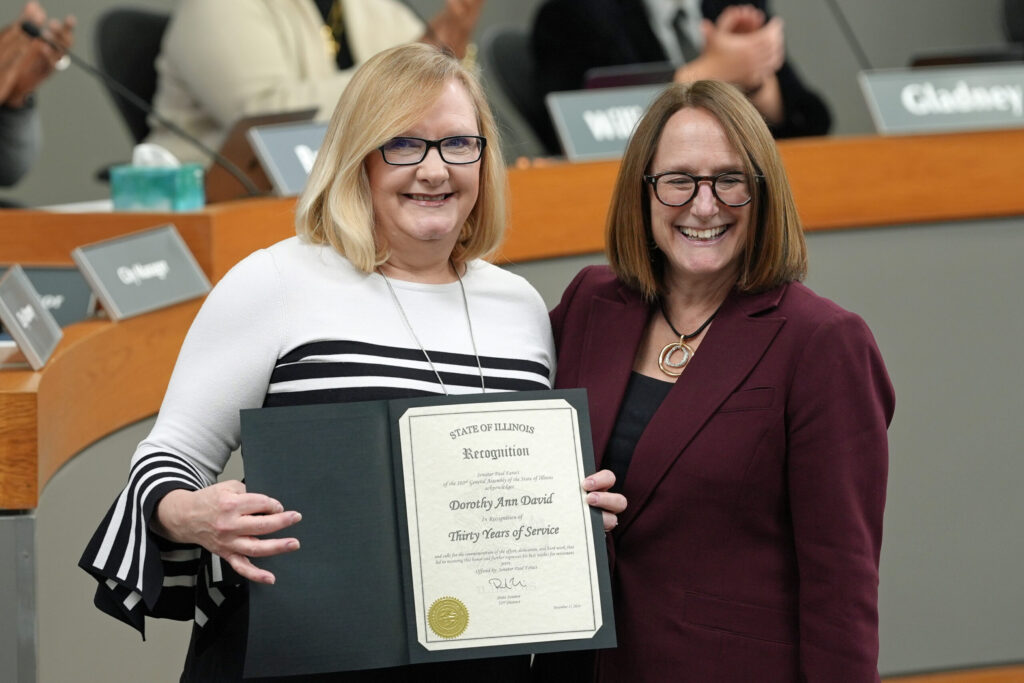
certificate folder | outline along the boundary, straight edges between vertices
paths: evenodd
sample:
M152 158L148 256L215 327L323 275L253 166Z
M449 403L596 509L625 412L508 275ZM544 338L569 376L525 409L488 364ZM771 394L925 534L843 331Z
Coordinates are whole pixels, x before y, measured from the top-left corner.
M246 677L299 675L398 666L415 663L616 646L602 514L580 503L579 482L595 469L584 390L559 390L267 408L241 411L242 451L248 490L269 495L303 514L303 521L278 535L298 537L301 547L297 552L254 560L277 576L275 585L250 584L250 618L245 670ZM529 457L530 449L551 458L550 470L562 486L558 494L534 495L517 490L523 480L555 478L526 474L528 466L548 468L547 461ZM523 506L501 514L470 510L471 519L488 519L486 535L510 534L489 544L471 539L474 526L447 515L467 514L460 509L482 504ZM571 589L593 597L593 603L548 605L530 603L567 593L557 584L571 580ZM559 437L574 433L576 448L545 447L547 423L555 424ZM572 555L573 568L588 567L566 579L561 571L544 574L546 554L554 568L562 555ZM515 619L534 625L543 610L551 609L550 629L516 628ZM464 467L482 467L491 474L470 482L461 480ZM471 562L485 558L469 576L480 575L479 586L459 578ZM584 543L564 544L570 529L583 529ZM508 434L468 434L484 424ZM551 500L568 501L567 513L552 511ZM576 607L581 618L562 623L558 619ZM458 493L461 484L476 486L471 495ZM530 423L535 413L541 421L536 433ZM476 447L486 437L495 448ZM506 414L518 416L514 421L491 417ZM451 553L436 549L451 541ZM539 534L568 532L550 539ZM572 477L576 491L565 492ZM439 499L446 511L437 513Z

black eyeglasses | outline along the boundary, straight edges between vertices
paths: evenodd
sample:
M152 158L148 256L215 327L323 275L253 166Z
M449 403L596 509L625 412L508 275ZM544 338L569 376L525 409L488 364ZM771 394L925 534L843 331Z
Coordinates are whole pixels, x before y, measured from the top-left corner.
M449 164L470 164L479 161L486 146L486 138L479 136L451 136L436 140L430 140L414 137L395 137L378 147L385 162L391 165L414 165L422 162L431 148L437 148L442 160Z
M752 193L747 173L728 171L711 176L701 176L679 171L667 171L653 175L643 175L643 181L653 186L656 197L663 205L676 207L685 205L696 196L701 182L708 182L716 199L727 206L740 207L749 203L752 199ZM763 175L754 175L754 181L763 180Z

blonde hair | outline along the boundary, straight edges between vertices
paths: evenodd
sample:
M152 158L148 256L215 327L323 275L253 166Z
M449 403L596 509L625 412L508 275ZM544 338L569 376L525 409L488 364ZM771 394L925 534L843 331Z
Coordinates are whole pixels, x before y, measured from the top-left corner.
M407 131L440 96L446 84L453 80L464 86L475 107L480 134L488 140L480 166L480 185L478 199L463 226L451 258L457 264L492 254L503 240L506 218L505 194L507 179L495 122L479 81L450 54L425 44L417 43L392 48L373 57L358 69L338 102L304 190L297 203L296 234L318 244L328 243L358 268L368 273L389 258L390 248L376 233L370 188L364 161L384 142Z
M773 139L760 114L740 91L730 85L717 81L704 80L688 84L675 84L666 89L652 104L639 123L627 146L619 171L606 224L606 254L613 269L619 278L651 300L664 293L664 258L655 250L651 229L650 201L655 200L642 176L648 173L664 127L675 113L687 107L701 108L712 114L723 128L729 141L739 154L748 177L763 176L763 180L752 184L751 224L740 260L737 290L748 292L763 291L789 281L801 281L806 274L807 254L802 227L783 166Z

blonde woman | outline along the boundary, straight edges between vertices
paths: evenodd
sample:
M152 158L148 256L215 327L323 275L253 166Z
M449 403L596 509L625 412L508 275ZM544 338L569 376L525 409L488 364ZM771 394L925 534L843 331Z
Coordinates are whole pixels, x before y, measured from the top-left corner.
M262 538L299 522L300 513L235 481L215 483L230 454L238 445L240 408L550 388L554 364L553 347L547 313L539 294L523 280L480 259L496 249L503 235L505 173L492 116L478 82L454 58L429 45L415 44L387 50L366 63L356 74L338 104L296 215L297 236L248 256L218 283L199 313L184 344L154 429L135 451L128 484L92 540L80 564L100 581L96 601L101 608L141 630L145 615L196 619L183 681L239 681L247 642L247 581L274 583L274 576L258 567L260 557L299 550L296 538ZM321 680L463 680L516 681L528 675L527 657L329 675ZM611 485L610 473L597 473L590 485L610 527L625 504L621 496L601 491Z

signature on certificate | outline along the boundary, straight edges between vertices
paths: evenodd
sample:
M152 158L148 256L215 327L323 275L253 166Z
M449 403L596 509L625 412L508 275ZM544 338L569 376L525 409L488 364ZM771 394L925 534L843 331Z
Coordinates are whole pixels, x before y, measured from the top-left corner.
M517 588L522 589L528 588L527 584L523 581L513 576L501 578L497 577L493 577L488 580L489 585L496 590L512 590Z

